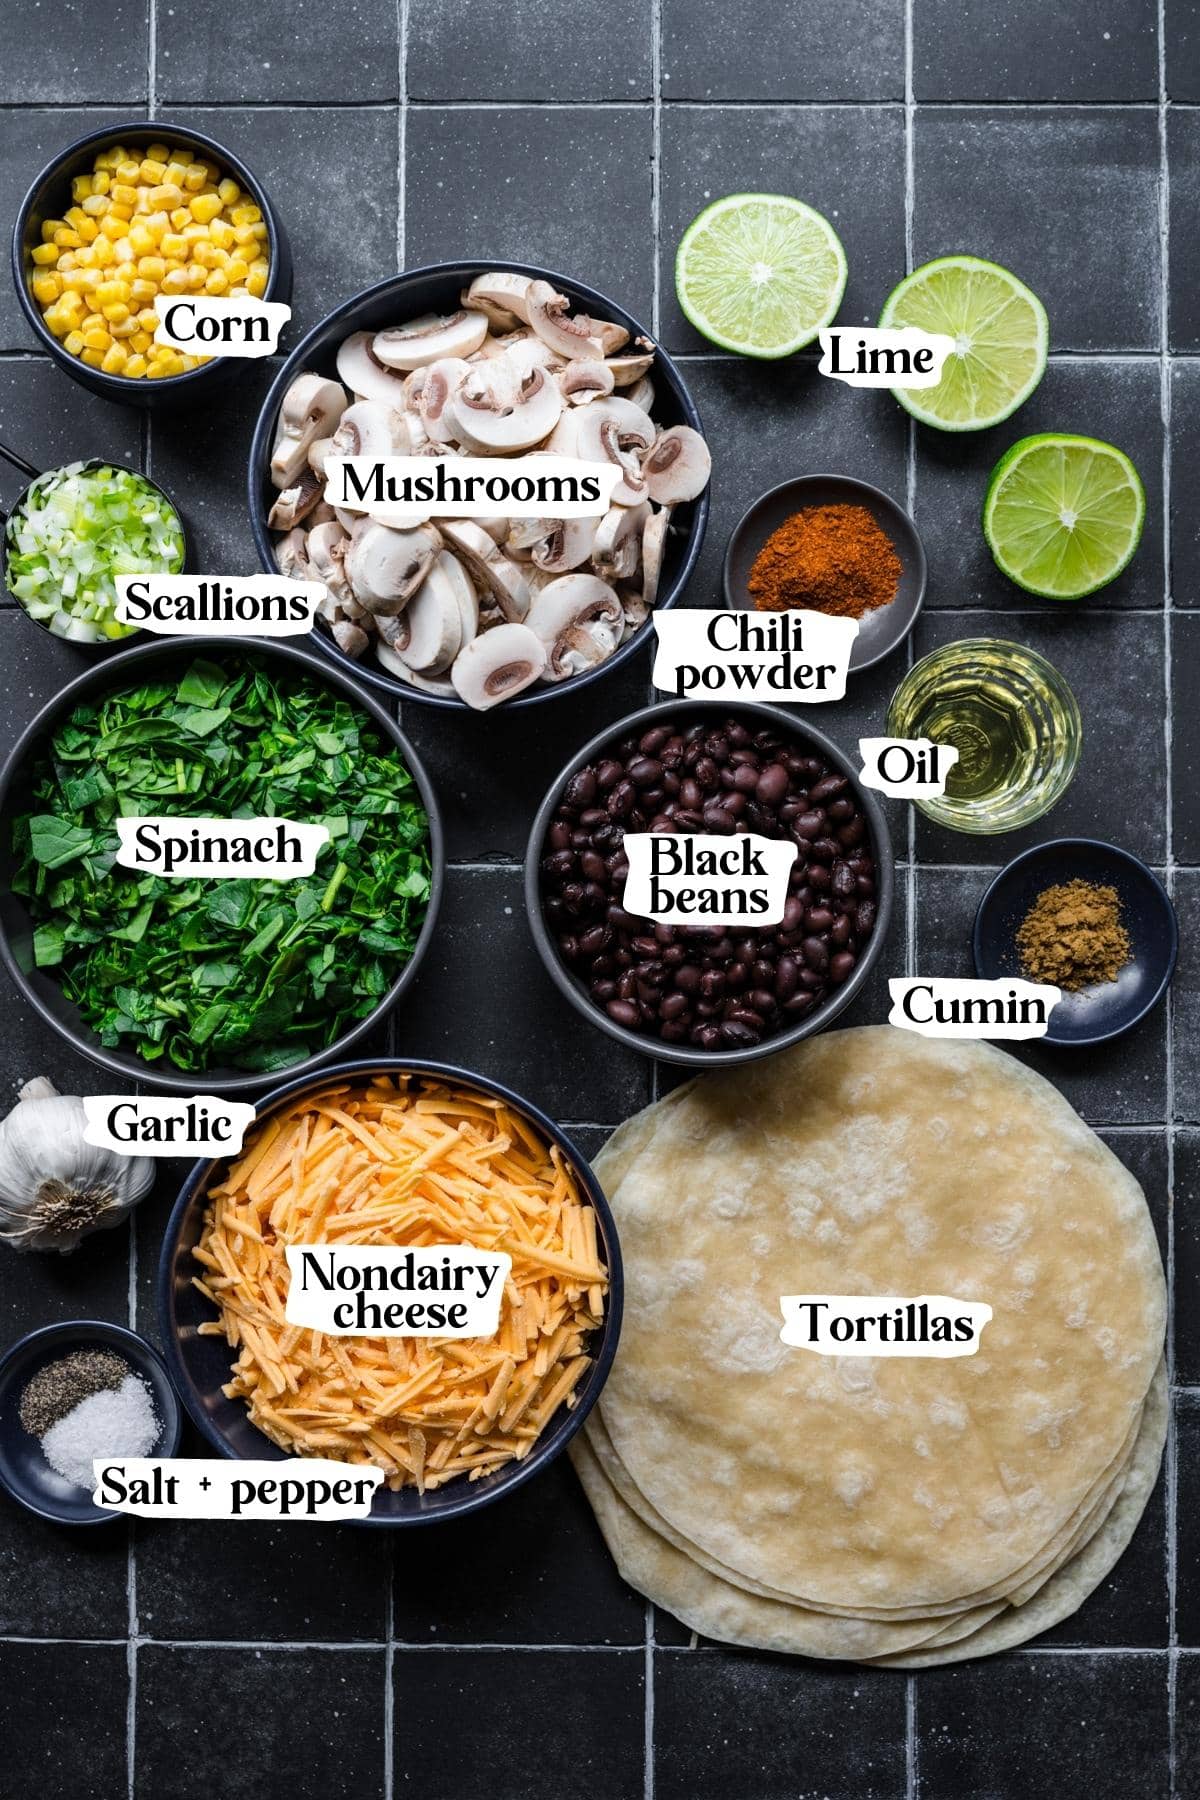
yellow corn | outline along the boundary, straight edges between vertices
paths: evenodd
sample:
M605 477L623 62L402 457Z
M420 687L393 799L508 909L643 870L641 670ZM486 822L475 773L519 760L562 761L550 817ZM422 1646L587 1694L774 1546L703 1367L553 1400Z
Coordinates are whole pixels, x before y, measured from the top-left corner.
M161 142L154 142L148 146L145 152L146 157L165 164L171 155L169 147Z
M81 209L87 217L94 218L102 217L108 210L109 202L106 196L94 195L84 201Z
M231 284L244 282L249 273L249 265L240 257L231 257L224 267L227 278Z
M92 248L94 264L100 268L108 266L115 262L115 254L111 240L102 233L97 238Z
M156 240L142 220L131 225L128 235L130 243L139 257L147 257L153 255L157 247Z
M207 171L203 163L194 163L187 169L184 179L183 185L186 191L197 194L205 184L207 177Z
M148 156L141 161L139 172L140 178L147 186L153 187L162 183L165 175L166 164L165 159L161 161L152 156Z
M59 274L48 271L34 276L30 285L33 296L41 307L48 307L59 297L63 290L63 284Z
M132 209L136 204L139 196L139 187L135 184L120 182L110 187L109 196L111 203L128 207Z
M156 207L170 209L180 206L183 202L184 197L182 188L176 184L165 182L150 189L149 194L150 200Z
M260 209L254 203L242 203L231 208L229 216L233 224L253 224L261 221L262 217Z
M238 184L227 176L219 182L217 191L222 202L227 208L232 206L241 198L241 190Z
M162 291L168 293L182 293L188 290L188 277L186 271L182 269L168 269L161 284Z
M99 233L99 227L96 221L90 217L85 217L83 221L78 228L79 235L85 246L93 243Z
M249 295L260 298L264 295L267 284L267 277L252 270L246 280L246 288Z
M206 267L198 262L192 262L187 267L186 271L189 288L194 291L198 291L204 287L208 273Z
M73 330L63 339L63 345L69 354L78 357L85 347L82 333L77 330Z
M102 351L108 348L112 340L111 335L104 326L86 329L83 334L85 344L88 348Z
M213 269L208 275L204 285L205 292L211 295L223 295L229 285L227 275L220 269Z
M55 234L53 242L57 246L64 249L77 248L82 242L77 231L73 227L63 224Z
M208 224L221 210L221 202L218 195L201 193L194 196L190 202L190 210L194 219L199 223Z
M128 354L123 345L114 342L102 358L101 367L105 372L116 374L121 372L128 359Z
M104 317L110 324L120 324L129 318L130 314L128 306L120 301L103 306L101 310Z
M72 197L75 202L81 202L93 194L93 179L90 173L72 178Z
M105 352L101 349L88 347L80 353L80 360L87 365L98 368L102 366Z
M139 329L130 335L128 341L132 350L139 353L149 351L154 341L152 333Z
M74 251L67 250L60 252L57 260L56 267L60 272L74 270L76 263Z
M137 316L137 323L140 330L149 333L152 337L159 323L158 313L152 308L147 308L140 311Z
M102 196L108 193L112 184L112 177L108 169L101 167L98 162L96 170L92 178L92 192L94 196Z
M110 327L110 333L114 340L131 339L137 328L135 319L131 318L121 322L113 323Z
M130 283L130 301L139 308L153 300L158 290L157 282L144 279L139 277Z
M41 227L41 234L43 242L47 244L53 244L55 235L59 230L64 228L64 221L57 219L45 220Z
M138 353L130 355L125 365L123 372L126 377L135 378L141 378L146 374L147 366L145 356L140 353L144 346L140 346ZM129 342L134 343L133 338Z

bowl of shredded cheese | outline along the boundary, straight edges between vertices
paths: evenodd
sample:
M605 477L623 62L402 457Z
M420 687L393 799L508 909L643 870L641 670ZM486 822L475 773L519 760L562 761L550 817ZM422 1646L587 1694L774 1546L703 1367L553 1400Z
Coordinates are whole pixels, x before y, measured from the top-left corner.
M230 1458L320 1457L383 1469L367 1523L387 1526L431 1522L475 1510L530 1479L565 1447L600 1394L616 1349L622 1310L621 1262L612 1214L589 1164L560 1128L527 1101L482 1076L436 1063L387 1060L351 1063L294 1081L261 1102L238 1155L199 1163L186 1182L167 1228L159 1271L159 1316L171 1374L191 1417L210 1445ZM345 1335L288 1322L289 1246L496 1251L511 1257L493 1336Z

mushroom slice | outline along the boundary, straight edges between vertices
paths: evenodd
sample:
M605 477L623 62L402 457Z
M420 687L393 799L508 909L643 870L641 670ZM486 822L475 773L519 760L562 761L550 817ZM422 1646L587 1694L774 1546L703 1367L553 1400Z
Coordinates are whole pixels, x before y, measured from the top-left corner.
M528 322L538 337L558 354L569 359L602 360L605 354L597 323L585 315L569 316L569 300L558 292L547 282L536 280L531 282L527 294Z
M656 428L648 416L632 403L617 396L608 396L579 411L575 437L575 453L586 460L615 464L621 473L609 499L613 505L634 506L646 498L647 488L641 471L640 454L650 449L655 440Z
M600 521L596 516L548 522L549 529L543 539L533 548L533 560L539 569L556 574L564 574L580 566L591 556Z
M408 666L425 675L439 675L447 670L462 647L463 633L458 588L436 559L426 578L409 603L407 611L408 638L403 647L397 647L397 653Z
M561 414L563 402L557 385L545 369L536 367L524 378L508 404L504 394L485 382L469 379L458 392L453 405L462 438L472 448L477 447L485 453L503 453L527 449L542 442L553 430Z
M372 615L396 615L402 611L425 580L441 547L440 533L432 525L426 524L407 531L393 529L369 519L354 534L344 559L345 573L356 598Z
M309 531L306 542L306 551L313 574L326 585L332 596L341 601L351 601L354 597L345 573L344 558L351 539L336 520L316 527Z
M344 653L356 659L360 658L368 647L369 638L359 625L347 619L338 619L331 625L331 636Z
M411 371L447 357L465 358L480 347L488 333L488 320L482 313L462 310L446 316L425 314L403 325L376 334L372 347L372 354L387 366Z
M521 324L528 324L527 294L531 283L529 277L502 271L488 271L476 277L460 297L463 308L482 312L495 331L506 332Z
M338 382L308 371L299 376L287 389L280 407L279 426L270 466L271 480L280 491L295 484L307 462L309 446L317 439L333 432L347 404L345 393Z
M605 358L621 351L630 339L630 332L624 327L613 321L607 320L591 320L592 332L599 338Z
M276 538L274 545L274 561L279 573L290 579L303 580L312 576L307 554L306 534L302 529L296 528Z
M475 586L470 574L458 554L444 548L439 554L435 566L444 575L454 592L460 618L462 645L468 643L478 634L480 622L480 607Z
M373 353L374 334L363 331L355 333L342 342L337 355L337 371L340 378L357 396L394 408L401 407L403 379Z
M652 412L656 395L654 384L649 376L644 376L625 391L626 397L648 414Z
M487 710L522 691L542 676L546 668L547 654L544 644L524 623L506 622L488 630L468 644L455 660L451 669L451 680L460 698L474 710Z
M305 522L309 530L320 524L333 521L336 516L334 508L322 498L308 515Z
M324 481L325 475L325 467L328 457L332 450L334 440L332 435L313 440L309 446L307 455L309 468Z
M569 362L557 373L555 378L565 399L575 405L585 405L597 398L610 394L614 386L613 372L606 362L587 359L579 359Z
M314 470L305 465L301 470L295 484L281 491L268 516L268 527L274 530L289 531L310 514L320 502L323 494L323 482Z
M611 373L616 387L623 388L633 386L649 373L655 359L653 351L623 354L607 356L607 366Z
M711 457L706 443L699 433L687 426L677 425L661 434L642 463L642 474L650 497L658 503L670 505L696 498L708 484L711 468Z
M503 542L508 552L529 552L555 530L558 521L548 518L515 518L507 522L507 530Z
M500 554L494 541L476 520L442 520L440 529L446 541L475 583L485 604L490 600L503 618L510 621L519 621L525 617L530 603L529 587L522 570L514 563Z
M461 357L445 357L428 366L418 399L418 410L428 438L440 444L450 444L458 438L457 420L450 402L470 373L472 367Z
M561 680L609 654L619 640L624 618L621 602L613 587L593 575L574 573L553 580L535 596L526 622L547 649L546 680ZM608 651L602 648L605 638L601 633L586 639L576 635L588 627L605 627L612 641Z
M379 402L366 400L346 407L325 456L364 456L383 457L394 453L398 432L404 428L404 418L398 411Z
M599 522L590 555L594 572L603 580L611 582L629 579L636 571L640 559L642 532L651 511L647 502L638 505L613 507Z
M395 651L386 644L376 643L375 654L381 666L409 685L422 691L453 699L457 697L455 688L448 676L427 677L409 668Z
M670 509L665 507L659 510L651 510L645 522L642 538L642 602L646 609L653 607L656 600L664 553L670 514ZM630 609L626 606L627 621Z
M504 516L476 517L473 522L490 536L497 546L503 545L508 534L510 526L510 520Z

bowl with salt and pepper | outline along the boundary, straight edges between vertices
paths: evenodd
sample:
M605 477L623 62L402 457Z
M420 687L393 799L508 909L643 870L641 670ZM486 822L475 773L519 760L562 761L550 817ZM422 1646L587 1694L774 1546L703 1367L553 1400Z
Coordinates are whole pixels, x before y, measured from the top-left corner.
M907 513L883 490L851 477L833 474L811 474L790 479L759 497L744 515L728 541L723 572L725 604L735 610L809 610L858 619L859 629L848 664L851 672L872 667L891 653L909 635L924 601L927 578L926 559L919 535Z

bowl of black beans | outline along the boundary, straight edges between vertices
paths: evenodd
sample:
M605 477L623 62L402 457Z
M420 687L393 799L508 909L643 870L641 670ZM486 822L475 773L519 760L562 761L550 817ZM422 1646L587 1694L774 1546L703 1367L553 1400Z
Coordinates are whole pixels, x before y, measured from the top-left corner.
M686 701L661 703L634 713L585 745L553 782L534 821L524 870L527 910L540 955L557 986L584 1016L630 1049L695 1068L740 1063L768 1055L825 1027L853 1001L882 950L892 903L893 867L889 834L878 800L858 783L855 764L825 736L775 706ZM627 831L732 836L749 832L796 843L784 915L778 924L754 927L739 917L685 926L657 923L624 910Z

